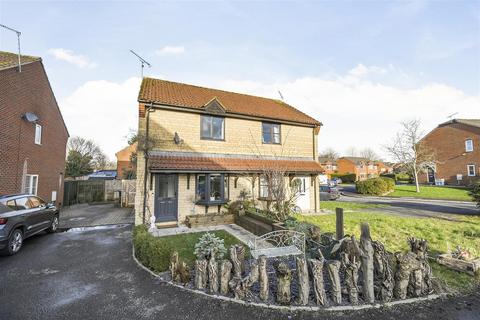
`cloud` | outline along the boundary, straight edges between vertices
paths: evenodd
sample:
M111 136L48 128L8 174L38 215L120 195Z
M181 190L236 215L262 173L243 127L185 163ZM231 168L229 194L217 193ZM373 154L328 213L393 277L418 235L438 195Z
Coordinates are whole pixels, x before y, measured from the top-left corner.
M350 146L354 146L358 149L369 147L373 148L376 152L387 158L382 146L390 142L395 133L400 129L399 122L407 119L420 118L423 124L423 128L427 133L439 124L448 120L447 116L458 111L458 118L480 118L480 96L471 96L454 87L438 83L430 83L411 88L405 88L387 84L388 78L383 82L373 82L365 78L352 78L350 71L343 75L336 75L336 77L304 77L289 81L273 83L264 83L252 81L232 80L223 81L215 85L227 90L248 93L278 99L278 89L282 92L286 102L317 119L324 124L320 132L319 145L320 150L331 147L342 153ZM353 74L362 75L368 73L368 67L357 67ZM387 67L390 77L396 77L399 70L394 68Z
M87 56L75 54L72 50L71 50L60 48L53 48L48 50L48 53L54 56L56 59L64 61L74 65L80 68L92 68L96 66L96 64L91 62L90 61Z
M155 54L158 55L180 55L185 53L185 47L183 46L164 46L164 47L160 49L155 51Z
M88 81L75 90L71 95L60 101L60 107L71 136L81 136L96 141L111 159L115 159L114 154L126 145L126 137L130 129L137 129L138 125L138 107L137 100L140 84L140 78L132 77L120 83L102 80L94 81Z
M350 76L351 75L357 77L365 76L371 74L378 74L382 75L387 73L387 69L376 66L366 66L360 63L355 67L348 72Z

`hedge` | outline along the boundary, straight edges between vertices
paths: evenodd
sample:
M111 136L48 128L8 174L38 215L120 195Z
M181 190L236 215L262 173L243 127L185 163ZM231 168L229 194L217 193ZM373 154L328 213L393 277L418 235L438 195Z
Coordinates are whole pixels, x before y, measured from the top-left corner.
M356 182L356 189L357 193L369 195L384 195L388 193L393 192L395 187L395 182L392 178L381 177L379 178L373 178L362 181Z
M336 178L340 178L342 181L342 183L354 183L356 180L356 174L349 174L351 173L343 174L337 173L333 173L329 176L331 176L331 179Z
M168 270L170 258L174 250L167 242L160 241L149 233L145 225L139 225L134 228L133 233L133 240L136 258L145 266L151 270L158 272Z
M399 173L395 174L391 173L393 174L382 174L381 177L390 178L395 180L393 181L404 182L411 182L412 180L411 176L407 173Z

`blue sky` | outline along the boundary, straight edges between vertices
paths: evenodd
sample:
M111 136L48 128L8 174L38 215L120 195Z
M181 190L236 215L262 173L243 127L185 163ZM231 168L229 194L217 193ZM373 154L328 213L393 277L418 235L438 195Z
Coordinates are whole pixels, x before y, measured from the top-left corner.
M395 2L379 1L360 2L334 1L301 2L277 1L232 2L222 1L201 2L79 1L0 1L0 23L22 30L22 50L27 54L42 56L50 79L72 135L83 135L97 140L110 156L125 142L124 137L136 123L136 94L138 90L139 65L128 49L134 49L152 63L153 67L145 71L147 75L161 78L278 98L277 90L281 90L287 102L311 114L325 124L321 134L320 149L332 146L342 152L350 146L371 147L381 154L381 145L392 134L398 121L411 117L424 119L425 130L447 119L447 114L459 112L459 117L480 117L480 1ZM0 50L16 51L15 35L0 29ZM366 129L372 122L372 113L386 125L374 133ZM109 121L91 120L96 116L102 118L115 112L121 113ZM346 131L362 132L353 136ZM82 113L72 109L82 107ZM86 121L77 121L83 115Z

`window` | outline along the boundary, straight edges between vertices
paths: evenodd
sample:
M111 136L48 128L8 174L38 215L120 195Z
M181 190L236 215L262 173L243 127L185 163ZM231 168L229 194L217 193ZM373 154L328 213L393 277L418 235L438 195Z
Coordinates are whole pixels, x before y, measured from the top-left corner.
M11 209L13 210L17 210L15 202L15 200L11 200L7 201L5 205Z
M467 139L465 142L465 151L468 152L472 152L473 150L473 140L471 139Z
M38 124L36 124L35 127L35 144L36 144L40 145L42 140L42 126Z
M17 209L20 210L27 210L32 208L32 204L28 198L29 197L24 197L22 198L16 199Z
M476 174L475 165L467 165L467 170L468 176L475 176Z
M26 175L25 188L24 193L28 194L35 195L37 194L38 180L38 175Z
M198 174L197 177L197 201L200 203L225 203L228 199L228 177L223 174Z
M262 123L262 139L263 143L270 144L279 144L281 143L280 132L280 124L266 123Z
M224 140L224 124L225 118L221 117L209 116L205 116L201 115L201 138L204 139L220 140Z
M268 182L267 178L263 176L261 176L259 182L259 194L260 198L267 198L269 197L269 193Z

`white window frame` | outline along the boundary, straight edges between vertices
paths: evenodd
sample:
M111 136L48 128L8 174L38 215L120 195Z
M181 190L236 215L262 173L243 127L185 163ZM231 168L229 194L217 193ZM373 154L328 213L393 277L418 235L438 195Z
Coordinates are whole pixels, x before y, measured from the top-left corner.
M39 124L35 124L35 144L40 145L41 145L42 141L42 126Z
M38 185L39 175L37 174L27 174L25 177L25 188L24 193L32 195L37 195L38 191ZM34 179L35 181L35 186L33 183ZM34 192L31 191L34 190Z
M474 148L473 143L473 139L466 139L465 142L465 151L468 152L473 152Z
M468 165L467 166L467 175L471 177L474 176L476 176L476 169L475 165L471 164L470 164ZM470 169L471 168L473 168L473 174L471 174Z

